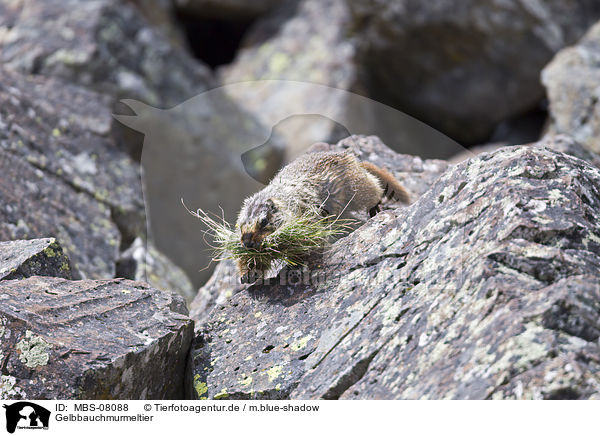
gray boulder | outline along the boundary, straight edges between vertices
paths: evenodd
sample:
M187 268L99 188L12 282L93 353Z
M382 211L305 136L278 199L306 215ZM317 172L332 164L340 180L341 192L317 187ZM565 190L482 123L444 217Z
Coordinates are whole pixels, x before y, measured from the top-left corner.
M191 303L196 294L196 290L185 273L166 256L157 249L151 241L145 241L138 236L134 241L120 256L117 262L117 277L128 278L137 281L143 281L155 288L166 291L175 291L185 299L187 303Z
M416 0L359 0L348 2L352 10L351 33L356 36L359 63L364 66L364 83L369 95L378 100L403 110L445 133L462 143L476 144L486 140L498 122L534 107L543 96L543 88L539 81L539 72L559 49L576 41L600 16L600 4L594 0L563 1L477 0L424 1Z
M189 347L193 334L193 322L188 318L183 299L177 295L153 289L142 283L125 280L95 281L72 281L48 277L33 277L21 280L0 281L0 338L0 360L4 363L0 383L0 399L182 399L184 394L184 377Z
M84 193L96 201L105 205L110 209L112 218L123 234L125 240L145 232L145 217L139 164L120 148L110 134L112 117L106 97L77 86L70 85L58 79L23 75L0 68L0 120L2 128L0 132L0 148L41 170L62 180L76 191Z
M111 219L110 208L87 194L79 192L59 177L45 172L0 147L0 240L10 240L40 238L51 236L58 239L82 277L99 278L114 277L116 260L118 256L121 235L116 225Z
M600 81L600 22L590 29L586 35L574 46L561 50L543 71L541 76L549 99L550 121L549 133L565 133L572 136L589 150L600 154L600 110L597 103L600 96L600 89L598 85Z
M225 84L224 91L238 104L267 126L272 127L285 139L287 146L287 159L292 160L316 141L335 142L350 135L375 133L398 152L430 157L445 157L459 151L462 147L423 123L392 108L368 98L361 63L357 56L356 44L347 0L303 0L296 2L287 2L278 10L256 22L246 36L242 47L234 61L220 70L220 80Z
M218 398L373 399L600 398L598 353L600 284L600 170L584 161L541 145L510 147L483 154L449 168L414 204L405 208L393 208L379 214L350 235L337 241L325 256L309 259L305 271L283 270L271 281L242 288L214 310L196 337L192 351L194 378L188 382L197 397Z
M58 242L53 238L46 238L44 239L22 240L0 242L0 280L8 280L19 279L34 276L46 276L59 277L67 279L72 279L72 272L69 259L63 252L62 248Z
M207 88L212 81L208 69L171 43L168 37L152 27L136 7L121 0L103 0L90 2L85 0L33 0L25 3L21 1L0 3L0 29L4 29L0 38L0 61L5 67L23 72L60 77L72 83L76 83L121 98L140 98L149 104L172 106Z
M3 157L0 166L6 170L0 173L1 195L5 201L0 206L0 238L12 240L53 236L58 238L73 262L75 269L85 278L113 278L116 273L116 264L122 256L119 251L127 248L135 239L146 237L146 220L140 166L119 145L111 133L112 118L107 97L55 78L27 76L0 68L0 153ZM173 265L170 260L153 248L138 271L154 278L153 283L158 288L178 291L191 299L193 289L185 273ZM143 278L134 272L128 278Z
M571 155L588 162L600 168L600 155L590 151L584 147L581 143L575 141L571 136L563 134L548 134L537 142L525 145L537 146L542 145L556 151ZM449 163L454 164L464 161L484 152L492 152L504 146L509 146L505 143L495 143L491 144L486 144L481 146L473 147L458 154L449 159Z
M98 278L114 278L115 266L121 242L145 232L145 219L139 166L123 151L118 148L109 135L111 116L103 97L76 86L68 85L57 79L26 76L0 69L0 179L2 201L0 208L0 240L26 239L52 236L58 239L83 277Z
M120 0L122 1L134 4L140 11L150 25L168 39L173 46L184 49L187 47L184 35L176 19L176 12L173 0L154 0L150 2L145 0Z

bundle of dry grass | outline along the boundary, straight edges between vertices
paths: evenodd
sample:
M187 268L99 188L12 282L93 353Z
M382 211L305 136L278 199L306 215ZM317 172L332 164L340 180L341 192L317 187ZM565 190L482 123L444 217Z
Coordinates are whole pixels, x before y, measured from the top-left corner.
M286 265L293 266L303 265L304 260L309 254L325 247L335 238L342 236L352 230L357 221L350 219L341 219L333 217L318 217L312 213L291 220L266 237L262 242L260 249L245 248L241 243L239 229L233 227L221 217L214 218L199 208L196 212L189 212L200 219L207 228L204 235L209 235L213 241L211 245L215 252L212 260L233 259L253 270L264 271L268 270L273 262L280 262Z

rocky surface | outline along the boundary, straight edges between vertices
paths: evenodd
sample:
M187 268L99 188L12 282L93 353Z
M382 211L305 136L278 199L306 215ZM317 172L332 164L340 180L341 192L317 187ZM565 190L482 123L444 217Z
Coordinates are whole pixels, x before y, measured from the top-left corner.
M58 177L48 174L8 152L0 148L0 240L9 240L39 238L52 236L57 238L83 277L98 278L114 277L115 263L119 253L120 234L117 227L110 217L110 208L84 193L78 192Z
M12 154L49 174L56 176L76 191L84 193L110 208L112 217L126 239L145 232L145 218L139 165L126 153L121 150L110 135L112 116L105 97L54 78L28 77L0 69L0 114L5 132L0 132L0 146Z
M180 28L176 19L176 11L172 0L154 0L151 2L144 0L125 0L135 5L154 30L159 32L168 39L170 43L178 49L186 50L187 44L182 29Z
M598 101L600 97L600 23L592 27L584 37L574 46L561 50L543 71L541 76L548 95L551 121L549 129L551 133L565 133L571 135L587 148L596 153L600 153L600 110L598 106Z
M330 117L298 117L276 127L285 137L290 146L289 153L293 156L298 155L315 141L333 140L332 135L348 136L348 132L336 130L335 120L344 116L347 97L342 93L330 93L321 87L307 88L295 82L309 82L347 90L352 87L356 79L356 68L353 61L354 48L342 32L350 16L345 0L329 0L321 1L309 0L300 2L287 2L284 8L259 21L245 38L244 45L233 63L223 68L221 72L221 81L227 83L275 79L279 82L267 82L251 83L244 87L229 87L228 94L241 105L259 117L266 125L275 126L290 116L330 112ZM272 33L268 39L263 36ZM297 50L301 46L307 50Z
M0 61L5 67L23 72L58 77L121 98L138 98L152 105L174 105L206 89L212 82L208 69L171 43L169 37L154 29L132 4L119 0L86 1L82 0L54 0L34 1L12 0L0 3Z
M48 277L33 277L21 280L0 281L0 359L2 370L0 385L0 399L183 399L184 379L188 348L193 335L193 323L188 317L183 299L174 294L156 290L143 283L124 280L94 281L72 281Z
M0 0L0 242L0 399L363 398L600 398L600 227L600 184L597 99L598 24L576 45L560 52L541 75L549 99L548 135L534 144L501 148L477 156L425 124L386 105L402 109L465 143L528 142L540 132L545 114L540 70L560 48L575 43L600 15L596 0L549 1L269 0L242 3L236 0ZM358 157L390 170L411 192L414 203L405 208L388 202L375 218L360 217L363 225L297 270L284 268L267 282L240 286L233 262L221 262L186 312L196 287L209 277L209 251L200 222L186 211L201 208L233 222L243 197L261 188L281 165L320 140L309 151L351 149ZM461 152L465 160L455 165L439 160Z
M320 141L335 142L352 134L376 133L397 152L419 155L425 157L446 157L459 151L461 147L443 135L418 121L392 108L365 97L366 88L356 50L356 41L349 37L350 15L346 0L304 0L297 2L289 2L272 14L256 22L245 38L243 45L234 61L220 70L220 80L225 83L224 91L237 103L267 126L272 127L286 140L287 159L291 160L306 150L312 143Z
M0 242L0 280L9 280L20 279L33 276L46 276L59 277L67 279L71 279L73 275L68 257L64 254L61 245L53 238L40 239L9 241Z
M103 97L73 85L66 84L57 79L23 76L0 68L0 155L1 176L0 239L23 239L52 236L58 238L79 272L86 278L113 278L121 242L145 231L145 219L139 167L126 153L120 150L109 136L111 115L104 103Z
M463 143L475 144L485 140L499 121L532 108L543 97L543 88L539 81L539 72L559 49L576 41L600 16L600 5L594 0L527 2L519 0L497 1L493 0L407 1L361 0L348 2L352 10L351 34L356 36L358 57L364 69L364 82L373 98L403 110Z
M460 398L600 398L598 353L600 284L600 170L586 162L540 145L502 148L450 167L412 206L382 212L352 234L336 242L326 257L311 259L305 273L283 270L272 282L244 287L213 311L196 337L193 349L194 369L192 384L197 398L356 398L417 399Z
M89 278L110 278L116 275L115 263L122 257L120 251L130 245L135 238L146 238L146 220L140 167L120 145L112 134L109 98L75 85L68 84L59 79L34 76L25 76L0 68L0 166L5 170L0 177L2 203L0 210L0 238L5 239L22 239L52 236L60 240L79 274ZM155 280L151 283L158 288L178 291L189 299L194 292L185 273L173 265L171 261L154 248L151 261L127 278L139 278L142 270L155 279L168 271L169 280Z
M577 142L570 136L562 134L555 135L553 134L547 134L540 141L525 145L542 145L556 151L571 155L588 162L600 168L600 155L590 151L584 147L581 143ZM463 161L485 152L492 152L502 147L509 146L509 144L495 143L470 148L452 157L449 161L450 164L456 164Z
M158 289L166 291L175 291L181 295L190 304L197 292L185 273L167 257L156 248L151 241L145 241L138 236L134 241L120 256L117 262L117 277L128 278L137 281L143 281Z

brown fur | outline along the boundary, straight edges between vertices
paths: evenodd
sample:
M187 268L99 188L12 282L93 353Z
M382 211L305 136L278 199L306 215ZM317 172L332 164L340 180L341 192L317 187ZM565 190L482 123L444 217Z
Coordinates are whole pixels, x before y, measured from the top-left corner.
M290 219L314 212L316 217L329 216L347 216L350 211L366 210L372 216L380 210L380 203L384 196L407 203L411 200L408 193L391 173L369 162L359 162L355 156L348 152L317 152L302 155L279 171L267 187L245 200L238 216L237 225L241 233L242 242L245 246L259 249L263 239ZM248 273L243 266L238 265L242 277Z
M379 167L372 163L364 160L360 165L380 180L384 186L384 195L389 199L393 199L407 204L410 203L410 195L406 190L391 173L384 169Z

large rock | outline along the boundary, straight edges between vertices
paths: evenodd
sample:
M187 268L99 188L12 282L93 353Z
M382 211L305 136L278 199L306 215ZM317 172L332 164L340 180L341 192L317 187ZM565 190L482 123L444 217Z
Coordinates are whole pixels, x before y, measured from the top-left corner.
M46 277L34 277L26 279L0 282L0 338L0 361L3 369L0 384L0 399L182 399L188 350L193 334L193 322L188 318L183 299L173 294L153 289L142 283L125 280L97 281L75 281Z
M206 89L212 81L208 69L190 57L182 50L171 44L169 38L150 26L136 7L121 0L88 1L84 0L12 0L0 2L0 60L6 67L28 73L56 76L121 98L139 98L152 105L172 106Z
M113 278L120 243L145 232L145 219L139 166L125 152L120 150L108 134L110 130L111 116L103 97L76 86L68 85L57 79L26 76L0 69L0 168L0 194L4 197L0 207L0 239L22 239L53 236L58 238L73 261L76 268L85 278Z
M190 383L199 398L378 398L382 399L497 398L600 398L599 382L600 228L600 170L577 158L538 145L503 148L452 166L411 206L382 212L350 235L336 242L326 256L310 260L306 272L284 270L272 281L243 288L214 310L197 336L193 350L194 378Z
M588 162L600 168L600 155L592 152L587 149L580 143L575 141L571 136L563 134L547 134L540 141L526 145L542 145L556 151L568 154ZM503 143L497 143L493 144L486 144L481 146L473 147L452 157L449 161L450 164L455 164L471 158L479 154L486 152L491 152L509 144Z
M87 194L76 190L59 177L47 173L5 150L0 147L0 240L8 240L56 237L60 242L82 277L101 278L114 277L116 260L118 256L121 236L116 224L111 220L110 208Z
M391 171L398 180L406 187L414 201L429 188L438 177L447 169L448 165L445 161L432 159L424 160L419 157L401 154L395 152L389 148L376 136L355 135L344 139L335 144L317 143L310 147L306 152L333 151L341 151L350 150L362 161L369 161ZM210 279L198 292L190 306L190 316L200 324L207 320L210 312L214 307L222 304L231 296L248 287L240 284L234 263L228 260L219 263ZM395 207L393 203L383 204L384 209Z
M0 69L0 153L6 157L0 165L8 167L1 175L2 193L7 199L0 208L0 237L5 240L53 236L58 238L73 261L75 269L87 278L110 278L115 276L115 263L120 259L119 251L126 248L137 238L146 236L145 206L142 191L140 166L117 143L111 133L112 117L107 98L78 86L66 84L61 79L29 76ZM155 287L177 291L190 298L193 291L186 275L154 248L144 261L145 267L137 270L154 278L169 276L168 280L155 279L152 283ZM142 275L133 274L127 278L142 279ZM19 198L11 202L13 195Z
M300 154L313 143L319 141L335 142L352 134L377 134L396 151L428 157L445 157L460 151L460 146L428 126L390 107L364 97L366 89L355 47L356 41L351 37L349 8L345 0L304 0L296 2L287 2L278 10L254 24L235 60L220 71L220 77L225 85L224 90L239 104L267 126L272 127L286 140L289 161Z
M120 255L117 264L117 277L128 278L137 281L143 281L158 289L166 291L174 291L181 295L185 299L187 303L191 303L197 292L185 273L167 257L157 249L151 241L146 241L139 237Z
M407 112L463 143L476 144L485 140L499 121L533 108L543 96L543 89L539 81L539 73L556 51L578 39L600 15L600 5L596 0L550 1L492 0L446 0L442 1L400 0L360 0L349 2L353 14L351 30L358 43L358 61L364 66L365 82L370 96Z
M571 136L563 134L553 135L555 134L547 134L538 143L559 152L565 153L586 161L600 168L600 155L591 151L579 142L578 142Z
M109 99L83 88L65 83L59 79L27 76L0 68L0 168L0 195L4 200L0 209L0 239L21 239L53 236L59 239L72 260L77 276L92 278L110 278L116 276L115 264L122 256L118 253L135 239L146 235L145 207L142 192L140 167L125 151L120 148L111 134L112 117L109 108ZM178 291L190 298L192 288L186 275L172 264L164 255L155 250L144 262L144 270L150 277L165 276L165 269L169 270L168 281L153 280L159 288Z
M176 11L172 0L155 0L151 1L141 0L121 0L132 3L137 7L152 27L158 30L164 36L176 47L184 49L187 47L183 33L175 17Z
M234 62L221 70L221 80L225 83L250 82L243 86L229 87L228 94L239 104L257 116L268 126L273 126L284 135L292 157L300 153L312 143L318 141L333 140L332 135L341 133L347 137L347 132L336 131L335 118L342 117L345 109L345 94L328 92L325 87L307 88L297 81L310 82L346 90L352 87L356 79L356 70L353 61L354 48L342 32L348 20L348 8L344 0L329 0L321 1L309 0L297 2L288 2L274 13L256 23L248 35ZM326 114L330 117L317 118L306 114ZM294 115L301 116L295 119L286 120ZM280 28L276 33L272 28ZM334 112L335 117L326 112ZM265 39L265 33L271 37Z
M145 232L145 218L139 165L125 152L121 150L110 135L112 118L106 97L53 78L26 76L0 69L0 118L4 132L0 132L0 147L47 173L59 178L79 192L83 192L111 209L112 217L123 233L126 240Z
M561 50L547 67L542 71L542 79L548 95L551 125L549 129L551 133L567 133L575 138L591 151L600 153L600 110L598 104L600 97L600 22L590 29L577 45Z
M0 280L8 280L19 279L34 276L46 276L59 277L67 279L72 279L72 272L69 259L63 252L62 248L58 242L53 238L46 238L44 239L22 240L0 242Z

